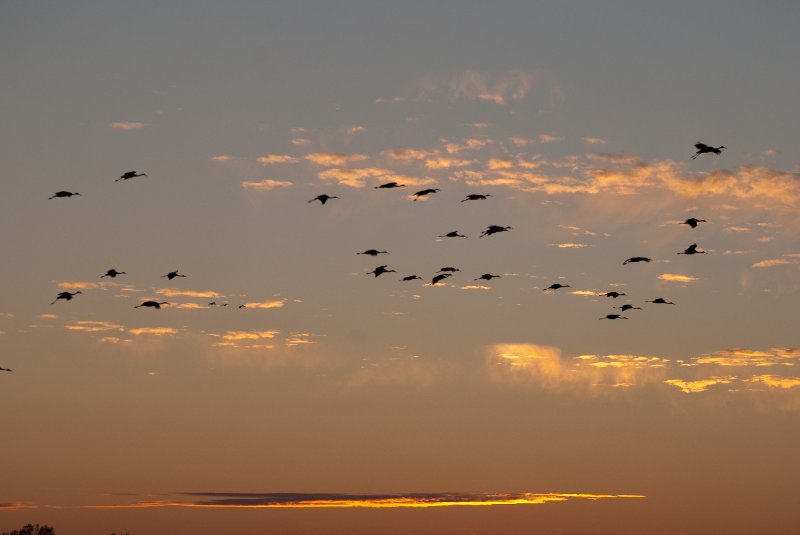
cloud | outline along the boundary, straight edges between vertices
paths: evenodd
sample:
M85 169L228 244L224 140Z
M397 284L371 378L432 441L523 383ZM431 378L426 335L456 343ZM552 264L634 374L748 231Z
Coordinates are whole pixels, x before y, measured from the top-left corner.
M266 309L281 308L285 306L287 299L283 298L284 299L270 300L259 302L249 302L245 303L245 308L262 309Z
M324 166L341 166L368 159L368 156L361 154L351 154L327 152L320 152L318 153L311 153L306 155L305 158L306 159L317 165Z
M544 144L549 143L564 141L565 137L556 136L548 134L543 133L538 136L539 141Z
M383 176L393 174L390 170L378 168L361 168L355 169L336 168L323 171L318 174L319 178L325 180L336 180L338 184L356 188L365 187L365 179L370 178Z
M138 122L112 122L109 126L113 129L127 130L131 130L142 129L150 125L144 123Z
M475 163L475 160L466 160L443 157L437 157L433 158L425 159L425 167L429 169L445 169L463 167Z
M640 160L639 156L631 154L622 154L600 153L587 153L586 157L590 160L620 165L632 165L636 163Z
M519 136L513 136L508 139L516 146L523 146L527 145L531 143L530 139Z
M175 297L180 296L204 298L219 298L224 296L214 291L201 291L183 290L172 288L164 288L156 290L157 294L167 297Z
M555 243L550 245L564 249L578 249L582 248L591 247L590 245L579 243Z
M41 314L37 315L38 318L43 319L55 319L59 317L61 317L57 314L50 314L44 313L46 314Z
M487 161L486 167L491 170L508 169L513 168L514 164L512 160L498 157L492 157Z
M391 150L385 151L382 154L393 160L400 161L408 161L424 159L430 155L429 151L407 148L396 148Z
M605 144L608 142L607 141L601 138L597 137L583 137L582 140L587 143L590 144L594 145L599 144Z
M87 289L107 289L111 287L115 286L115 284L111 282L62 282L58 284L59 288L68 290L73 289L78 289L82 290Z
M731 384L737 377L712 377L707 379L693 380L685 381L687 380L673 379L665 380L664 383L677 387L684 393L695 393L704 392L713 386L720 384Z
M792 264L791 261L784 258L778 259L771 259L763 260L755 263L750 267L757 268L762 268L775 267L775 266Z
M352 135L358 133L366 131L366 128L360 125L355 125L347 130L348 134Z
M553 106L561 105L565 98L565 93L555 77L547 71L540 69L528 71L513 69L495 74L490 74L482 71L468 70L447 77L437 76L427 76L418 80L419 100L426 100L443 93L452 100L485 101L500 105L524 99L534 91L542 93L548 105Z
M233 158L231 156L225 155L217 155L217 156L210 157L212 161L220 162L224 162L231 161Z
M287 155L268 154L257 158L257 162L264 166L276 164L297 163L300 159Z
M712 365L727 367L768 367L781 365L786 366L793 366L800 363L800 350L793 348L773 348L766 351L741 348L731 348L710 353L691 359L690 363L683 364L683 366Z
M88 332L100 332L113 330L124 331L124 326L110 322L100 321L94 321L84 320L82 321L76 321L65 326L64 328L68 330Z
M483 285L479 285L471 284L469 285L461 286L460 289L465 290L482 290L486 291L491 290L491 287Z
M760 382L771 388L788 389L792 389L796 387L800 387L800 377L785 377L773 375L759 375L751 378L750 381L755 382Z
M268 330L266 331L227 331L221 336L226 340L251 340L272 339L280 332L275 330Z
M156 336L169 335L177 334L178 330L173 328L167 327L144 327L140 328L129 329L127 332L137 336L142 335L152 335Z
M247 181L241 182L242 187L262 191L268 191L276 188L291 187L295 184L289 181L281 181L269 179L258 181Z
M313 142L309 139L305 138L295 138L291 140L291 143L295 145L307 145L312 143Z
M658 279L665 281L672 282L680 282L685 283L692 282L700 280L696 277L688 275L676 274L665 273L658 275Z

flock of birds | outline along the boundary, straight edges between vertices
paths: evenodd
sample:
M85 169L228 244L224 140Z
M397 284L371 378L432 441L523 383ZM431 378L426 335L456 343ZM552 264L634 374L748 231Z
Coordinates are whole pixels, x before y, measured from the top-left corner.
M430 278L429 285L435 285L455 275L461 269L446 265ZM714 147L699 142L694 145L696 153L690 158L694 159L703 154L713 154L720 155L725 146ZM630 310L642 310L632 304L624 304L614 309L619 309L621 313L611 313L599 318L608 320L629 319L621 314ZM512 230L511 226L490 225L480 234L481 238ZM366 273L376 278L387 273L396 273L396 270L389 268L388 264L383 264ZM58 293L51 305L61 300L69 301L83 292L78 290L74 292L66 291ZM160 309L162 305L170 305L165 301L146 300L133 307ZM440 188L428 188L416 192L411 195L415 201L439 192ZM707 251L698 249L698 243L693 243L683 251L676 254L684 255L707 254ZM125 181L139 177L146 177L147 174L134 171L127 171L114 181ZM79 192L61 190L55 193L47 199L66 198L81 196ZM324 194L320 194L307 202L311 203L317 201L322 205L333 199L340 197ZM485 200L492 195L473 193L467 195L461 202ZM635 256L624 260L623 265L642 262L652 262L651 257ZM694 229L707 220L691 217L681 223ZM368 249L355 254L376 257L381 254L389 254L386 250ZM407 186L394 181L375 186L375 189L393 189ZM569 284L554 283L543 289L547 292L553 292L563 288L571 288ZM108 270L100 278L115 278L126 273L113 268ZM485 273L473 279L475 281L489 281L502 276L490 273ZM466 238L467 236L455 230L439 236L439 238ZM610 291L596 295L616 299L627 294L614 291ZM175 270L161 276L170 280L187 276ZM424 279L416 274L402 276L398 281L405 282ZM645 303L675 305L671 301L658 297ZM0 371L11 372L14 370L0 367ZM207 306L215 306L217 302L210 302ZM238 308L247 308L242 303ZM227 302L220 306L228 306Z

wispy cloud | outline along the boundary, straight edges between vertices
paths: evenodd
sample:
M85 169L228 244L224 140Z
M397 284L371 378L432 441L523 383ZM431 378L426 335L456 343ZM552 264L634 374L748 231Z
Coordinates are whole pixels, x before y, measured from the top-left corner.
M729 384L736 380L736 377L730 377L716 376L706 379L692 380L670 379L664 381L664 383L677 387L684 393L694 393L705 392L711 387L722 384Z
M293 138L291 141L292 144L301 146L302 145L307 145L312 143L311 139L305 138Z
M437 157L433 158L425 159L425 167L429 169L445 169L463 167L475 163L475 160L468 160L444 157Z
M306 159L317 165L324 166L342 166L368 159L368 156L361 154L354 154L327 152L319 152L317 153L311 153L306 155L305 158Z
M319 178L325 180L335 180L338 184L356 188L366 187L365 179L369 178L380 177L387 175L391 175L392 171L386 169L376 168L359 168L355 169L341 168L333 168L318 173Z
M381 153L392 160L401 161L407 161L420 160L425 158L432 154L428 151L410 148L396 148Z
M549 143L564 141L565 138L561 136L557 136L543 133L538 135L539 142L544 144Z
M589 247L591 246L586 244L580 243L575 243L567 242L565 243L555 243L550 245L563 249L579 249Z
M300 161L299 159L288 155L269 154L257 158L257 162L264 166L278 164L296 163Z
M547 71L541 69L529 71L514 69L495 74L474 70L467 70L447 77L437 76L428 76L419 80L420 99L427 99L443 93L452 100L476 100L490 102L500 105L524 99L534 90L544 94L546 105L557 106L564 101L565 93L555 77Z
M286 297L281 299L276 299L257 302L249 302L245 303L245 308L262 309L267 309L280 308L284 307L287 302Z
M228 155L217 155L211 157L211 160L217 162L227 162L233 160L233 157L232 157Z
M597 137L583 137L582 140L587 143L590 144L594 145L601 144L605 144L608 142L607 141L601 138Z
M245 181L241 182L242 187L262 191L268 191L277 188L285 188L292 187L293 183L289 181L282 181L269 179L265 179L260 181Z
M684 283L693 282L698 280L698 278L693 276L688 275L678 274L665 273L658 275L658 279L663 281Z
M140 122L113 122L109 125L112 129L127 130L133 130L142 129L150 125Z
M221 336L226 340L252 340L271 339L278 335L280 331L274 330L267 330L265 331L227 331Z
M137 336L142 335L153 335L158 336L178 334L178 330L174 328L166 327L143 327L139 328L129 329L127 332Z
M101 282L79 281L73 282L62 282L58 284L59 289L60 288L69 290L74 289L86 290L87 289L107 289L111 287L115 286L115 284L111 282Z
M157 294L167 297L175 297L179 296L203 298L216 298L223 297L222 295L214 291L204 291L184 290L173 288L164 288L156 290Z
M800 377L795 377L797 376L790 377L771 375L759 375L751 378L750 381L762 383L772 388L787 389L792 389L800 386Z
M755 263L750 267L757 268L766 268L784 265L793 264L790 260L783 258L779 258L777 259L769 259L763 260Z
M76 321L66 325L64 328L68 330L88 332L101 332L113 330L124 331L124 326L110 322L102 321L97 321L83 320L81 321Z

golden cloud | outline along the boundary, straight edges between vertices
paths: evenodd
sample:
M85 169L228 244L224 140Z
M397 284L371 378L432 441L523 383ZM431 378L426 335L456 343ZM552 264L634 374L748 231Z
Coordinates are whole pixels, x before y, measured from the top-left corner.
M792 264L792 262L784 258L777 259L771 259L763 260L755 263L750 267L757 268L762 268L775 267L775 266Z
M686 275L665 273L658 275L658 279L665 281L672 282L680 282L684 283L693 282L699 280L697 277Z
M333 153L334 152L320 152L318 153L311 153L306 155L305 158L306 159L317 165L324 166L341 166L368 159L367 155L361 154Z
M530 139L518 136L513 136L508 139L516 146L523 146L527 145L531 143Z
M606 140L596 137L583 137L582 140L587 143L590 144L596 145L597 144L605 144Z
M482 290L486 291L491 290L491 287L490 287L483 285L464 285L466 286L461 286L460 289L465 290Z
M231 161L233 158L231 156L225 155L218 155L216 156L211 157L211 161L224 162Z
M443 157L437 157L435 158L430 158L425 160L425 167L429 169L445 169L463 167L475 163L475 160L465 160Z
M58 284L58 288L67 289L78 289L82 290L87 289L107 289L115 285L111 282L62 282Z
M287 155L268 154L257 158L257 162L265 166L268 165L279 164L292 163L296 163L300 159Z
M772 388L789 389L800 387L800 377L788 377L772 375L760 375L749 378L751 382L760 382Z
M427 151L408 148L397 148L388 151L384 151L382 154L393 160L405 161L412 160L420 160L426 158L431 154Z
M627 154L593 153L587 153L586 156L589 160L600 161L620 165L632 165L638 162L639 158L637 155Z
M266 331L227 331L221 336L226 340L249 340L272 339L280 332L275 330L268 330Z
M512 160L498 157L493 157L489 159L486 165L488 169L493 170L508 169L513 168L514 164Z
M156 290L157 294L167 297L173 297L180 296L204 298L215 298L224 297L220 294L213 291L201 291L183 290L172 288L164 288Z
M356 169L338 168L324 170L318 174L319 178L325 180L335 180L341 185L358 188L365 187L365 178L382 177L386 175L391 175L392 171L386 169L376 168L360 168Z
M147 124L139 122L112 122L109 126L113 129L129 130L133 130L145 128Z
M797 349L791 348L774 348L768 351L763 351L740 348L734 348L715 352L692 359L691 363L684 364L684 366L709 365L715 365L729 367L767 367L779 365L791 366L800 363L800 356Z
M124 326L110 322L100 321L90 321L86 320L84 321L77 321L67 325L64 328L68 330L88 332L99 332L113 330L124 331Z
M292 187L293 183L289 181L281 181L269 179L258 181L245 181L241 182L242 187L252 189L263 191L268 191L276 188L285 187Z
M578 249L583 248L590 247L590 245L579 243L558 243L556 244L550 244L553 246L564 249L566 248L573 249Z
M556 136L548 134L543 134L538 135L539 142L544 144L547 143L557 142L564 141L565 137Z
M141 328L128 329L128 332L134 335L156 335L156 336L177 334L178 330L173 328L167 327L145 327Z
M673 379L665 380L664 383L677 387L684 393L697 393L706 391L711 387L720 384L731 384L737 377L713 377L705 379L685 381L678 379Z
M286 297L278 300L270 300L259 302L249 302L245 303L245 308L263 309L267 309L280 308L284 307L287 301Z
M291 140L291 143L295 145L307 145L312 143L313 142L309 139L305 138L295 138Z

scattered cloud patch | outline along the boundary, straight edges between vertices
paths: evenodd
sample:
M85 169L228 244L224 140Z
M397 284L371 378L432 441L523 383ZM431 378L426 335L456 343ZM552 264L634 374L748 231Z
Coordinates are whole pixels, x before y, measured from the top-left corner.
M245 181L241 183L242 187L249 189L252 189L260 191L269 191L276 188L286 188L291 187L295 184L289 181L283 181L268 179L258 181Z
M791 261L784 258L780 258L776 259L768 259L757 262L751 265L752 268L766 268L784 265L792 264Z
M150 125L140 122L113 122L109 125L112 129L127 130L133 130L142 129Z
M327 152L319 152L317 153L311 153L306 155L305 158L306 159L317 165L324 166L342 166L368 159L368 156L361 154L354 154Z
M287 155L268 154L257 158L257 162L264 166L278 164L297 163L300 159Z
M176 297L181 296L203 298L219 298L224 296L214 291L204 291L182 290L174 288L164 288L156 290L157 294L167 297Z
M562 136L557 136L543 133L538 135L539 142L543 144L563 141L566 139Z
M663 281L684 283L693 282L698 280L698 278L693 276L687 275L677 274L666 273L658 275L658 279Z

